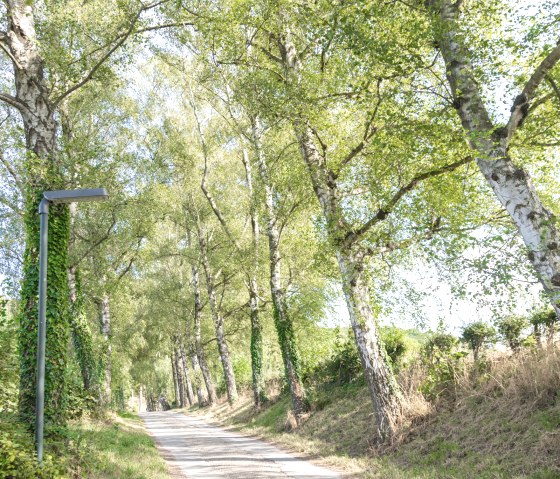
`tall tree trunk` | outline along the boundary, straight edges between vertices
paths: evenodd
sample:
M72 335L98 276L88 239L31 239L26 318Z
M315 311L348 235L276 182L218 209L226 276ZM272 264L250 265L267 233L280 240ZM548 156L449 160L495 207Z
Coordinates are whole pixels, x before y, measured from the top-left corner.
M189 407L193 405L195 401L193 390L192 383L188 367L185 353L184 349L183 344L179 343L179 354L180 360L182 367L186 385L186 391Z
M44 62L38 49L32 4L21 0L6 0L8 32L0 32L0 43L4 51L9 52L14 70L15 96L0 92L0 99L19 111L22 118L27 149L29 153L26 163L26 179L25 214L26 244L24 258L19 337L20 359L20 384L19 407L20 415L31 424L35 411L37 326L38 255L39 251L39 224L38 207L43 191L64 187L63 174L57 159L57 124L54 117L55 109L49 98L50 93L44 70ZM69 299L67 277L69 221L68 207L63 205L54 205L50 207L49 240L48 290L46 363L45 392L45 416L47 424L51 423L60 424L64 422L65 393L65 375L67 356Z
M259 313L259 290L257 281L259 265L259 225L257 209L257 204L253 187L251 164L246 150L243 150L243 154L242 158L245 169L247 182L250 196L250 212L252 236L252 269L249 275L249 298L251 325L251 346L252 384L255 408L259 409L266 400L266 396L264 378L262 370L263 352L262 326L260 322Z
M177 368L177 364L175 355L175 351L173 350L170 358L172 369L172 375L173 379L174 391L175 402L177 406L182 407L182 401L180 393L179 381Z
M110 302L108 294L105 294L99 302L100 314L100 331L103 339L102 354L103 376L101 391L101 405L105 407L109 406L111 402L111 387L112 365L111 329Z
M346 242L351 229L345 220L339 205L337 178L333 171L328 168L325 160L315 146L312 127L303 116L295 116L292 120L292 125L315 192L326 220L329 237L335 248L343 283L343 287L356 342L377 421L376 425L379 442L391 441L395 435L400 412L401 396L385 354L370 305L367 285L363 277L364 255L358 254L356 243ZM302 65L288 28L283 38L279 38L278 47L288 82L297 84L301 82ZM280 12L280 22L284 22L284 12Z
M97 372L97 363L93 347L92 335L87 320L85 313L83 292L82 292L77 270L76 266L71 266L68 270L68 280L70 295L70 321L71 331L74 348L79 365L85 390L98 395Z
M204 391L202 385L203 380L202 376L202 372L199 364L198 357L193 347L193 351L191 354L191 362L193 370L193 385L196 392L199 407L206 405L208 400L208 395Z
M194 310L194 343L196 354L205 384L208 395L208 403L211 405L217 402L217 397L209 369L206 360L201 335L201 320L202 304L200 294L199 277L198 268L194 264L191 266L192 272L192 278L194 294L194 301L195 305Z
M227 395L229 403L233 403L238 400L238 396L231 357L224 333L223 320L216 297L213 274L209 263L206 239L199 226L198 235L202 263L205 274L208 297L211 315L215 326L215 333L220 357L222 364Z
M304 120L294 121L294 127L303 158L307 166L314 189L326 220L329 236L335 248L342 279L342 283L357 348L359 353L370 395L374 408L378 438L380 442L391 441L397 431L401 408L401 394L386 356L373 313L370 306L370 297L367 284L363 274L365 255L360 253L358 244L346 242L350 230L340 211L337 184L333 175L327 168L313 141L311 129Z
M246 271L248 282L251 328L251 350L252 384L255 408L259 408L266 398L262 372L262 355L263 351L262 338L262 329L259 319L257 274L258 270L258 223L252 186L251 168L246 156L246 151L243 152L243 158L250 195L250 212L252 228L253 248L253 257L254 263L249 272L245 266L240 245L232 233L221 211L207 186L209 158L207 145L194 98L191 91L191 104L196 122L204 159L204 171L201 183L201 188L211 208L229 239L239 254L241 263Z
M556 46L537 68L513 103L510 119L505 127L494 125L482 98L481 88L476 79L467 42L468 37L462 30L460 24L460 11L462 2L447 0L431 0L427 3L434 15L436 39L445 62L447 78L451 88L456 109L471 148L475 152L477 165L498 199L515 224L528 250L529 259L559 318L560 314L560 236L554 215L544 207L532 183L529 173L524 169L515 165L508 153L511 138L528 113L536 90L547 74L560 61L560 45Z
M309 408L301 376L299 359L292 320L287 311L281 277L280 232L278 228L277 213L274 204L274 189L270 180L268 169L260 143L260 129L256 120L253 125L253 140L260 177L264 188L266 212L267 233L269 249L270 283L274 320L284 365L286 380L290 389L293 410L298 423L302 416Z
M181 366L181 361L178 349L175 349L174 353L174 357L176 366L175 367L178 381L179 391L179 400L180 398L179 404L181 408L185 407L187 404L187 400L186 387L183 370Z
M363 259L358 255L347 252L337 251L337 258L342 277L343 289L349 313L350 320L368 388L374 407L379 440L384 442L392 439L397 431L399 419L401 414L401 395L399 387L393 374L383 345L380 336L376 320L370 305L370 293L364 273Z

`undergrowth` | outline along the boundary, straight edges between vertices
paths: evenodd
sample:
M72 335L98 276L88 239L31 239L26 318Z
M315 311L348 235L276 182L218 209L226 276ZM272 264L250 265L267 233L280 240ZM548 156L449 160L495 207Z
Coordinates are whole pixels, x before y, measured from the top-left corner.
M55 438L46 438L45 444L46 452L43 466L38 468L32 440L28 432L13 418L3 415L0 419L0 479L121 479L165 479L169 477L166 464L159 454L152 439L145 430L141 421L136 415L129 413L121 413L117 416L109 416L104 419L81 418L70 422L67 428Z

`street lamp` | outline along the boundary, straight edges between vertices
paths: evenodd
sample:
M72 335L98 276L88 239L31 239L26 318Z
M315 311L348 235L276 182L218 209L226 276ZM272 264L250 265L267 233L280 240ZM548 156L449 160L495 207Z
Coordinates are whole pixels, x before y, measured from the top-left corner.
M67 203L93 201L100 201L108 198L108 194L105 188L92 189L62 190L44 192L43 197L39 205L40 225L39 283L38 330L37 367L36 402L36 415L35 434L38 462L41 463L43 458L44 403L45 373L46 317L47 282L48 231L48 224L49 204L54 203Z

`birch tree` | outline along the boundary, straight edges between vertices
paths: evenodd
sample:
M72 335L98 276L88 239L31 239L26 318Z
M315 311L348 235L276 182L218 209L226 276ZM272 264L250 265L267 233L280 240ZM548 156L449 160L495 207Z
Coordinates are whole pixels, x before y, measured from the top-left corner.
M557 94L556 84L551 75L560 59L560 48L558 44L546 48L538 58L511 105L509 117L504 125L493 119L489 107L484 101L482 88L473 64L474 52L462 21L463 1L431 0L426 3L432 15L434 37L445 64L445 73L455 109L462 125L466 139L476 158L476 163L498 200L514 222L527 248L529 259L559 318L560 316L560 236L554 215L543 203L533 184L529 171L514 160L510 151L517 132L524 122L539 106L548 101ZM552 86L552 91L546 92L542 85L547 82ZM498 8L505 8L496 2Z

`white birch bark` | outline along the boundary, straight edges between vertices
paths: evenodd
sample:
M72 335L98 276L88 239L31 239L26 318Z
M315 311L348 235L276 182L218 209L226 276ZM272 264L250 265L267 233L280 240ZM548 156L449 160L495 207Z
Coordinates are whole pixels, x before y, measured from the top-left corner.
M358 350L375 413L378 438L380 442L391 442L397 430L401 411L401 394L386 357L372 310L369 304L369 290L363 274L365 256L360 250L357 237L353 242L346 241L352 231L341 212L336 178L317 149L313 137L312 127L305 118L294 117L291 122L316 195L326 221L329 236L335 248L342 279L342 283L356 344ZM298 84L301 80L301 63L298 58L296 49L288 34L284 40L278 44L286 76Z
M201 371L205 384L208 396L208 403L211 405L217 402L217 397L211 375L206 361L204 349L202 344L201 331L201 320L202 304L200 294L199 277L198 268L195 264L191 265L194 297L194 301L195 305L194 310L194 344L197 361Z
M198 357L193 347L193 351L190 356L193 372L193 385L196 392L199 407L206 405L208 400L208 396L205 392L202 386L203 379L202 376L202 372L199 363Z
M244 152L243 161L250 193L251 202L250 211L252 229L253 263L252 267L247 268L242 260L242 265L247 277L251 324L251 351L252 385L254 396L254 403L256 408L260 407L265 398L264 387L262 375L262 329L259 318L257 273L258 269L258 220L256 216L253 197L251 169ZM243 254L241 247L232 232L218 205L207 186L210 160L206 141L193 95L191 91L191 104L197 127L204 159L204 170L201 183L201 188L211 208L228 238L241 258Z
M170 358L172 369L172 375L173 379L174 391L175 402L179 407L183 407L181 394L180 390L178 373L177 368L177 364L175 355L175 351L173 350Z
M252 237L252 268L249 277L249 300L251 323L251 347L252 369L252 380L255 408L260 408L266 399L264 379L262 371L263 359L262 328L260 321L259 308L259 289L257 280L259 265L259 221L256 206L255 193L253 188L252 169L247 151L243 150L242 160L245 169L250 199L250 213Z
M181 343L179 346L179 354L185 380L186 386L186 392L188 401L190 406L194 405L195 400L193 391L192 382L190 375L189 369L184 348Z
M198 237L200 248L202 265L205 275L210 310L214 325L218 349L223 369L227 395L229 403L233 403L238 400L238 395L237 390L231 357L225 336L223 318L217 303L214 278L210 265L208 257L207 244L203 233L199 226Z
M100 330L103 340L103 366L104 370L101 397L101 401L102 405L107 406L111 403L111 386L112 366L111 355L112 357L111 336L111 327L110 304L109 296L105 294L99 303L100 311Z
M480 86L476 80L465 36L460 27L460 13L461 3L448 0L432 0L428 3L434 15L436 38L445 62L447 78L451 88L456 109L472 149L475 153L477 165L500 202L515 224L528 250L529 259L559 318L560 316L560 236L554 215L544 207L532 183L529 173L524 169L514 164L508 152L511 138L528 113L535 91L548 72L560 59L560 45L553 49L537 68L512 106L510 119L505 127L494 125L482 99Z

